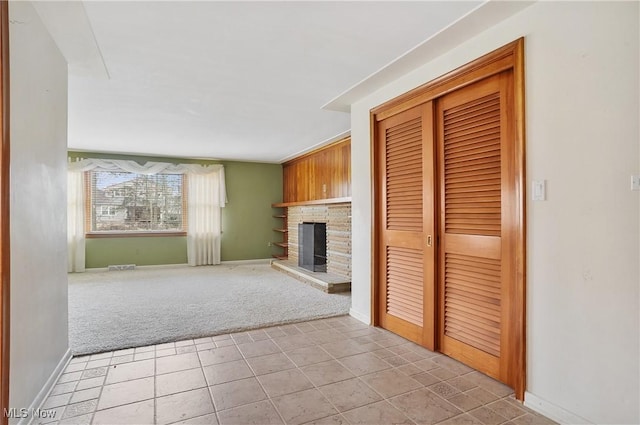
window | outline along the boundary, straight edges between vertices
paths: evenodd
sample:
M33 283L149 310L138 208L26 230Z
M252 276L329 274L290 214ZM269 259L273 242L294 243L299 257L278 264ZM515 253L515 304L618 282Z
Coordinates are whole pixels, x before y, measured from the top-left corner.
M184 200L184 176L180 174L167 174L145 175L126 172L106 171L92 171L87 173L89 190L88 197L90 216L88 216L87 229L89 233L164 232L184 232L186 219L186 204Z
M102 205L101 204L100 209L98 214L101 216L115 216L117 213L118 209L116 206Z

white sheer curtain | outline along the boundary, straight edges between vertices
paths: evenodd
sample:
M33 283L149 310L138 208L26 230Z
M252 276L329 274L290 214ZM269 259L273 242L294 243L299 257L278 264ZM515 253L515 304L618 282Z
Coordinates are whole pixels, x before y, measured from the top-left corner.
M188 221L187 248L188 264L191 266L220 264L221 216L221 207L225 206L226 198L224 192L224 175L220 173L211 173L209 174L189 174L188 179Z
M87 171L121 171L149 175L162 173L169 174L185 174L187 178L187 208L188 212L187 247L188 264L193 266L215 264L220 264L221 209L226 203L226 195L224 171L223 165L176 164L156 162L148 162L141 165L134 161L95 159L90 158L68 163L68 191L69 195L68 208L68 270L79 272L85 269L85 245L84 222L85 218L84 181L83 173Z
M84 211L85 207L84 198L84 179L83 172L79 171L68 171L68 208L67 219L68 267L68 272L85 272L85 246Z

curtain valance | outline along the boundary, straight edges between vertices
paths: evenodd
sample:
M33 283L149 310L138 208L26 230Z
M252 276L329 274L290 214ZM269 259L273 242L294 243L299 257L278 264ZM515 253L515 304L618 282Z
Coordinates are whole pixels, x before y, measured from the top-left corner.
M75 172L98 171L121 171L145 175L164 174L188 174L195 175L218 174L217 183L218 187L216 191L218 196L214 202L217 201L217 206L224 207L227 201L224 168L223 164L212 164L208 165L192 164L178 164L158 162L151 161L141 164L131 160L123 160L88 158L68 163L68 172Z
M145 175L162 174L186 174L190 173L197 174L209 174L223 169L223 165L219 164L202 165L198 164L178 164L149 161L143 164L130 160L115 160L107 159L88 158L73 162L69 162L68 171L90 171L94 170L103 171L123 171Z

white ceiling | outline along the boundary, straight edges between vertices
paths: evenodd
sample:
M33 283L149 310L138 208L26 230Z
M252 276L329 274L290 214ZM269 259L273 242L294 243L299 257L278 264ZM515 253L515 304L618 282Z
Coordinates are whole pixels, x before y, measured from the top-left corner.
M481 2L83 2L84 8L95 39L94 57L104 61L103 71L98 73L93 59L90 72L75 63L68 40L92 36L90 31L79 31L76 37L68 37L74 27L69 21L57 21L67 37L54 36L70 63L69 94L69 148L75 150L253 161L278 162L349 131L350 119L347 113L320 109L324 104L478 6ZM49 3L48 11L38 10L50 30L55 26L57 8Z

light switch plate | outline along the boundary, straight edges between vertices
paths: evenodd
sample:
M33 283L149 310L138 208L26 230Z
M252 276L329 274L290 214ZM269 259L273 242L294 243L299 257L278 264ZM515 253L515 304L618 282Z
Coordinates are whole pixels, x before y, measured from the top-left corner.
M631 178L631 190L634 191L640 191L640 175L632 175Z
M535 201L545 201L546 199L546 181L544 180L533 180L532 183L532 200Z

